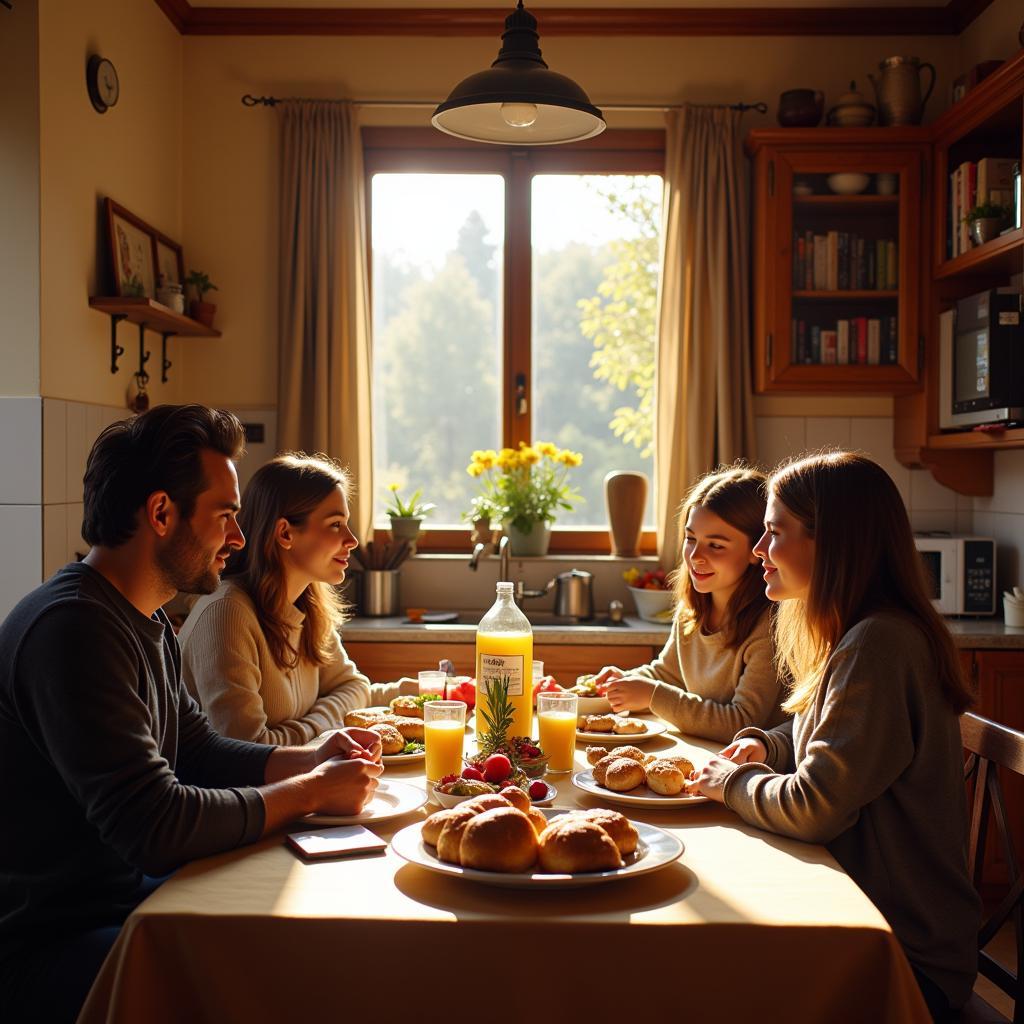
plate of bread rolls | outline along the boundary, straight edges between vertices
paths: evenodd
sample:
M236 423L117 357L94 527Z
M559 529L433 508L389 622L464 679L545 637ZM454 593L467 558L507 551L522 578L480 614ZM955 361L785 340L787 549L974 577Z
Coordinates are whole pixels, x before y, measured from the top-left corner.
M679 806L707 802L707 797L690 795L684 792L685 781L694 768L693 762L681 754L649 755L632 745L611 749L601 746L590 746L586 752L591 769L574 774L572 784L590 794L626 804L642 806Z
M640 743L666 732L667 724L661 721L647 721L622 715L601 714L599 715L582 715L578 718L576 738L578 742L595 742L611 745Z
M527 807L524 811L495 793L434 813L423 822L402 828L392 839L392 851L407 861L431 871L495 886L517 888L563 888L593 885L658 870L677 860L684 848L681 840L664 830L638 822L632 822L618 812L603 808L590 811Z

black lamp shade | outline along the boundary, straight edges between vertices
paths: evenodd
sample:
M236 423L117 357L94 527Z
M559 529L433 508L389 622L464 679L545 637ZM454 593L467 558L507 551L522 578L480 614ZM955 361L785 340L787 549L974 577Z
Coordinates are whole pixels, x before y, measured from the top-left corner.
M549 145L582 140L600 134L606 127L601 111L591 103L583 89L568 77L551 71L541 57L535 17L523 8L521 4L506 20L502 49L490 69L472 75L460 82L434 112L432 122L439 130L467 140L510 145Z

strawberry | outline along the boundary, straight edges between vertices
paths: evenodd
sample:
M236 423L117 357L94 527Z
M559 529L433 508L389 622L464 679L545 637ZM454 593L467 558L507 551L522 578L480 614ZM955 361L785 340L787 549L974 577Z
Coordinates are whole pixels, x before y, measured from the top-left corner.
M541 780L534 780L529 787L529 796L534 800L539 800L545 798L548 792L547 784Z
M458 778L458 776L454 774L449 774L440 779L438 784L443 785L455 782Z

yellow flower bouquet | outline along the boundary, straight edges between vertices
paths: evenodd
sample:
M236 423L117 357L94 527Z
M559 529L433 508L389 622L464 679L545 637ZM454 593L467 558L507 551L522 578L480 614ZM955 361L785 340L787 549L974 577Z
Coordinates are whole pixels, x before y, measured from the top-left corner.
M582 464L582 454L566 449L560 449L550 442L538 441L531 444L520 443L519 449L479 450L473 452L467 473L481 481L482 493L472 499L470 510L464 515L467 520L497 520L525 534L531 532L535 524L552 524L560 510L572 511L574 502L582 501L581 495L567 483L569 470Z

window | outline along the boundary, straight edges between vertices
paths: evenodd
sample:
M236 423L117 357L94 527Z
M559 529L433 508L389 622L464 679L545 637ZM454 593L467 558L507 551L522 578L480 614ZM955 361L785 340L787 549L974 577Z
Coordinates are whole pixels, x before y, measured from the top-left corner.
M646 520L647 547L653 551L653 421L654 346L663 156L662 132L610 132L577 146L533 149L473 146L428 130L368 129L364 130L372 252L376 509L379 528L387 525L383 512L389 484L397 483L406 499L417 487L437 506L420 549L464 548L467 528L461 518L478 486L465 470L473 451L542 439L583 453L584 463L569 478L586 500L558 518L551 550L606 551L608 542L602 478L612 469L641 469L652 483Z

